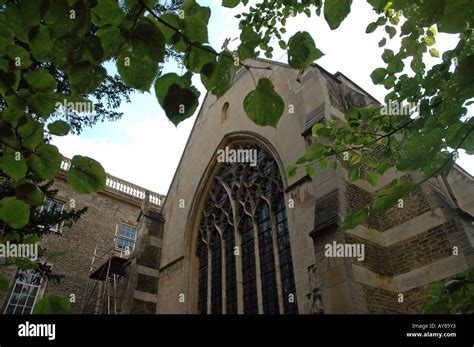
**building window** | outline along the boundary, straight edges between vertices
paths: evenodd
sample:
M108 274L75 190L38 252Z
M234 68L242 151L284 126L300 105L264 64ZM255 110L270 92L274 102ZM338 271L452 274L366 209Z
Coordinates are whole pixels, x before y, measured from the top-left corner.
M35 304L42 281L42 277L40 273L33 269L28 269L19 273L5 310L5 314L30 314Z
M44 204L41 209L41 212L45 212L52 215L59 214L63 211L64 207L64 204L56 200L50 199L51 198L46 198ZM54 232L58 232L60 231L60 227L59 223L54 224L54 223L50 224L49 225L49 229Z
M293 267L283 188L279 168L274 158L266 151L257 145L244 143L231 146L232 149L256 150L257 166L246 163L221 163L208 194L200 220L196 254L199 260L198 313L238 313L238 307L245 314L263 313L267 314L288 313L297 313L297 306ZM236 294L241 292L241 298Z
M130 253L134 251L136 241L137 237L137 228L128 224L121 224L118 239L117 246L119 250L124 252L128 252Z
M229 102L225 102L222 108L221 115L221 123L225 122L228 118Z

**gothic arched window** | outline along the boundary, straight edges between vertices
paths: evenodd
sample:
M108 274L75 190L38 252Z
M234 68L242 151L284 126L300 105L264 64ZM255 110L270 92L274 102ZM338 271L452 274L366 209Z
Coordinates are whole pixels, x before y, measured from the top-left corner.
M214 177L200 218L197 250L196 254L199 260L198 295L198 312L202 314L211 313L224 313L228 314L243 313L249 314L260 313L270 314L285 313L297 313L296 293L290 243L282 182L277 162L266 150L254 144L239 143L226 148L222 154L218 170Z

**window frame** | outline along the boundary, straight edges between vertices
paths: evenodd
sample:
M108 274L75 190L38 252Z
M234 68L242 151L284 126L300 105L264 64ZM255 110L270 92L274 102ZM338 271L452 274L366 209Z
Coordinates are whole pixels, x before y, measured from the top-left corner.
M58 199L47 197L46 196L43 205L41 206L40 213L44 211L45 209L45 205L48 200L57 203L55 204L60 204L62 207L60 211L58 212L53 212L54 214L58 213L58 214L63 212L65 208L65 202L62 201ZM56 223L52 228L51 224L49 227L49 231L51 231L55 233L60 233L62 232L63 222L59 223ZM48 211L46 212L50 213L52 212Z
M118 230L118 235L116 236L117 240L115 248L120 252L126 254L128 253L128 255L133 253L135 249L137 240L138 238L138 230L137 226L133 225L130 223L125 222L121 222L119 227ZM123 226L127 226L135 231L134 237L126 236L127 235L122 235ZM127 246L123 247L122 242L123 241L127 243L127 245L130 241L132 247L131 249ZM127 253L127 249L128 247L128 251Z
M39 298L43 283L43 277L39 272L34 269L29 269L25 270L20 270L17 274L13 287L11 291L7 302L3 311L4 314L31 314L33 311L35 305ZM26 298L23 304L19 304L20 300L20 296L25 294L23 294L23 288L28 288L28 292L26 295ZM31 296L30 293L32 289L36 289L36 293L34 294L34 298L31 306L27 305L28 300ZM39 275L39 284L27 283L34 279L35 273ZM27 281L22 281L20 277L22 273L29 273L27 276ZM12 303L12 299L15 294L19 296L15 304ZM21 313L16 313L17 307L22 307ZM17 286L21 286L21 288L16 294L15 290ZM7 312L10 306L13 306L13 309L11 313ZM28 312L24 312L27 307L29 310Z

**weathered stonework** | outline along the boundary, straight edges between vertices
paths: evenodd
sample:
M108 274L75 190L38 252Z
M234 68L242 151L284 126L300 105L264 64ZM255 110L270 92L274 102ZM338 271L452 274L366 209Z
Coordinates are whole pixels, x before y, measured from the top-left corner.
M351 164L342 161L337 169L319 170L313 178L299 170L294 178L286 178L285 168L303 156L311 142L311 127L317 122L324 122L331 119L343 126L345 112L354 107L377 105L377 101L342 74L332 75L315 64L301 74L284 64L258 59L252 65L271 68L254 70L255 78L269 77L287 106L276 128L257 126L247 118L241 102L253 87L253 77L243 69L236 76L233 87L220 98L208 94L204 100L164 204L164 198L155 194L155 207L143 201L142 188L131 185L132 195L112 189L97 194L81 195L72 192L60 176L57 182L58 197L66 203L73 198L77 207L90 206L87 215L61 237L52 235L42 240L42 245L53 251L66 250L69 255L56 261L54 271L67 275L59 286L45 285L45 292L63 295L76 294L76 304L71 305L74 313L79 311L95 245L110 242L115 232L115 226L123 221L138 227L138 238L135 250L129 260L120 287L121 304L120 313L198 313L199 261L197 254L197 233L202 211L218 166L216 159L217 150L239 141L257 144L273 157L278 166L282 182L291 250L298 312L315 314L354 313L416 313L425 299L430 285L439 282L474 265L474 178L455 165L448 177L439 177L424 183L399 207L392 208L383 216L370 215L366 224L348 231L341 229L341 222L353 209L368 205L378 191L388 186L393 178L418 182L418 174L399 173L392 167L382 179L378 187L373 187L361 180L349 183L346 176ZM341 244L364 244L364 261L346 257L327 257L325 247L334 242Z

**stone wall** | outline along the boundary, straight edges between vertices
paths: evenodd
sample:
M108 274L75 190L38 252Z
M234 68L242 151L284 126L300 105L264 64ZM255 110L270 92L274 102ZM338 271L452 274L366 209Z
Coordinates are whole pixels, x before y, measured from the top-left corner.
M76 313L80 311L94 251L96 245L100 247L112 247L116 226L124 222L133 225L137 225L136 221L139 211L137 204L131 204L108 195L99 193L93 194L76 194L63 180L56 180L54 188L58 189L58 199L65 201L65 208L68 208L70 199L74 199L76 208L88 207L86 214L68 230L64 230L61 236L51 235L44 238L41 244L49 250L53 251L65 251L66 255L58 259L53 265L54 272L65 276L59 285L48 284L46 288L46 294L70 295L75 293L76 303L71 306L71 312Z
M61 252L67 252L64 256L56 259L52 264L54 273L64 276L59 284L51 283L44 283L44 295L55 294L63 296L75 295L75 303L71 304L71 313L80 313L84 298L85 288L88 281L93 254L96 246L109 248L113 247L113 237L116 230L116 226L125 223L136 226L140 208L140 200L135 198L128 199L125 194L108 189L100 193L88 194L79 194L73 191L64 180L64 176L60 175L55 182L52 188L58 190L56 200L63 202L66 210L70 209L71 203L78 209L88 206L87 212L70 229L62 228L61 234L50 234L43 238L40 245L48 250L48 253ZM0 295L0 304L4 310L8 295ZM12 279L16 269L10 268L9 275Z

